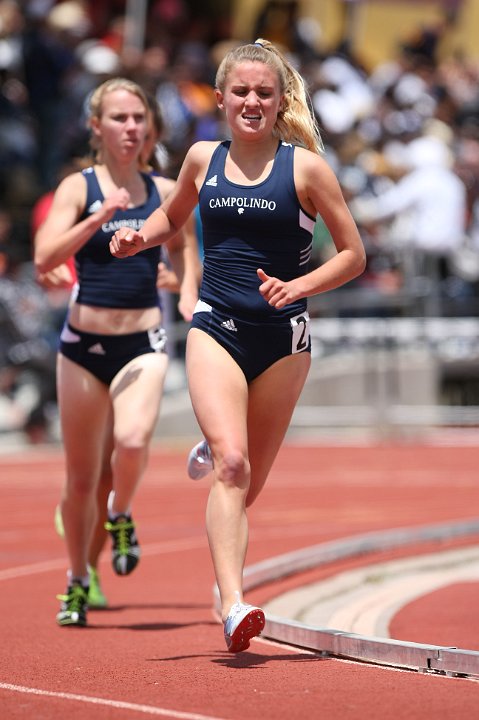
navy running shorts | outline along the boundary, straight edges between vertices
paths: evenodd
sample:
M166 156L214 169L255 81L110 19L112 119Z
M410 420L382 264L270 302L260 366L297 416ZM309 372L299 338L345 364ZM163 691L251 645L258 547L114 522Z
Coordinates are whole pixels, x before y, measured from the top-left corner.
M281 358L301 352L311 352L310 319L307 311L289 318L282 315L272 320L257 322L251 319L240 318L216 309L204 301L198 300L190 327L202 330L218 342L231 356L242 370L248 383L252 381Z
M83 332L66 323L63 329L60 338L59 352L72 361L86 369L108 387L116 375L123 367L136 357L153 352L166 352L166 332L161 326L157 326L147 331L120 335L107 335Z

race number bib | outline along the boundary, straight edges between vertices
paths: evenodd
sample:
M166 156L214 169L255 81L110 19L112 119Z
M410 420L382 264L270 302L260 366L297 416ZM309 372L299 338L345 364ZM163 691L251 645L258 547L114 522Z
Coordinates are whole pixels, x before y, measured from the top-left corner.
M166 347L167 339L166 332L164 328L160 326L153 328L148 330L149 343L151 347L154 351L159 353L166 351Z
M292 354L298 353L308 349L310 342L310 318L308 312L305 312L290 319L292 330Z

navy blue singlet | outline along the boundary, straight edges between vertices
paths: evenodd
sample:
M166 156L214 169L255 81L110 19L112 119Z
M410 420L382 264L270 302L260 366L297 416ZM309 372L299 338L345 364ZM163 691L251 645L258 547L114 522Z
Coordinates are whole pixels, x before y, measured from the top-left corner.
M104 224L85 244L75 255L75 262L79 285L78 295L76 301L81 304L111 308L126 308L133 309L159 306L159 296L156 285L158 263L161 257L161 247L157 246L127 258L119 260L110 254L109 243L115 231L121 227L126 226L139 230L147 218L160 204L161 200L155 183L148 175L142 173L148 195L145 205L124 210L117 210L112 218ZM95 212L104 200L95 171L91 167L84 170L83 174L87 183L87 195L86 208L80 220Z
M224 170L230 142L225 140L215 149L199 197L205 255L202 286L200 294L201 300L224 312L260 320L290 317L306 311L306 299L301 299L278 311L266 302L258 291L260 283L256 270L261 267L267 274L287 281L307 273L312 250L312 236L315 220L302 209L297 196L294 181L294 146L280 141L270 175L263 181L253 186L246 186L233 183L225 177Z

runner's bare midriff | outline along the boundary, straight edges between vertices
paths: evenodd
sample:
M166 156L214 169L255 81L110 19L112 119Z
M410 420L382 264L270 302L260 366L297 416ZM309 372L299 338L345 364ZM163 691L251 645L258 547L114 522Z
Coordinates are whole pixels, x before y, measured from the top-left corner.
M158 307L130 309L119 309L82 305L75 303L70 309L69 323L74 327L85 332L115 335L127 334L150 329L161 322L161 313Z

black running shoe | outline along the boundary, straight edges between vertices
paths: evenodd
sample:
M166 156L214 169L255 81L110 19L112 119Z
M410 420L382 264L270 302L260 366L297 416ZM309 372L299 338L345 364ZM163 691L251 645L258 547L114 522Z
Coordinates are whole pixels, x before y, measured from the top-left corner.
M105 528L109 531L112 538L112 563L115 573L119 575L127 575L133 571L139 561L140 555L140 549L135 531L135 524L132 520L131 515L119 515L114 521L110 520L105 524Z
M62 601L61 608L56 617L57 623L61 626L84 626L87 624L88 594L89 588L84 586L79 582L74 581L68 587L65 595L58 595L56 598Z

